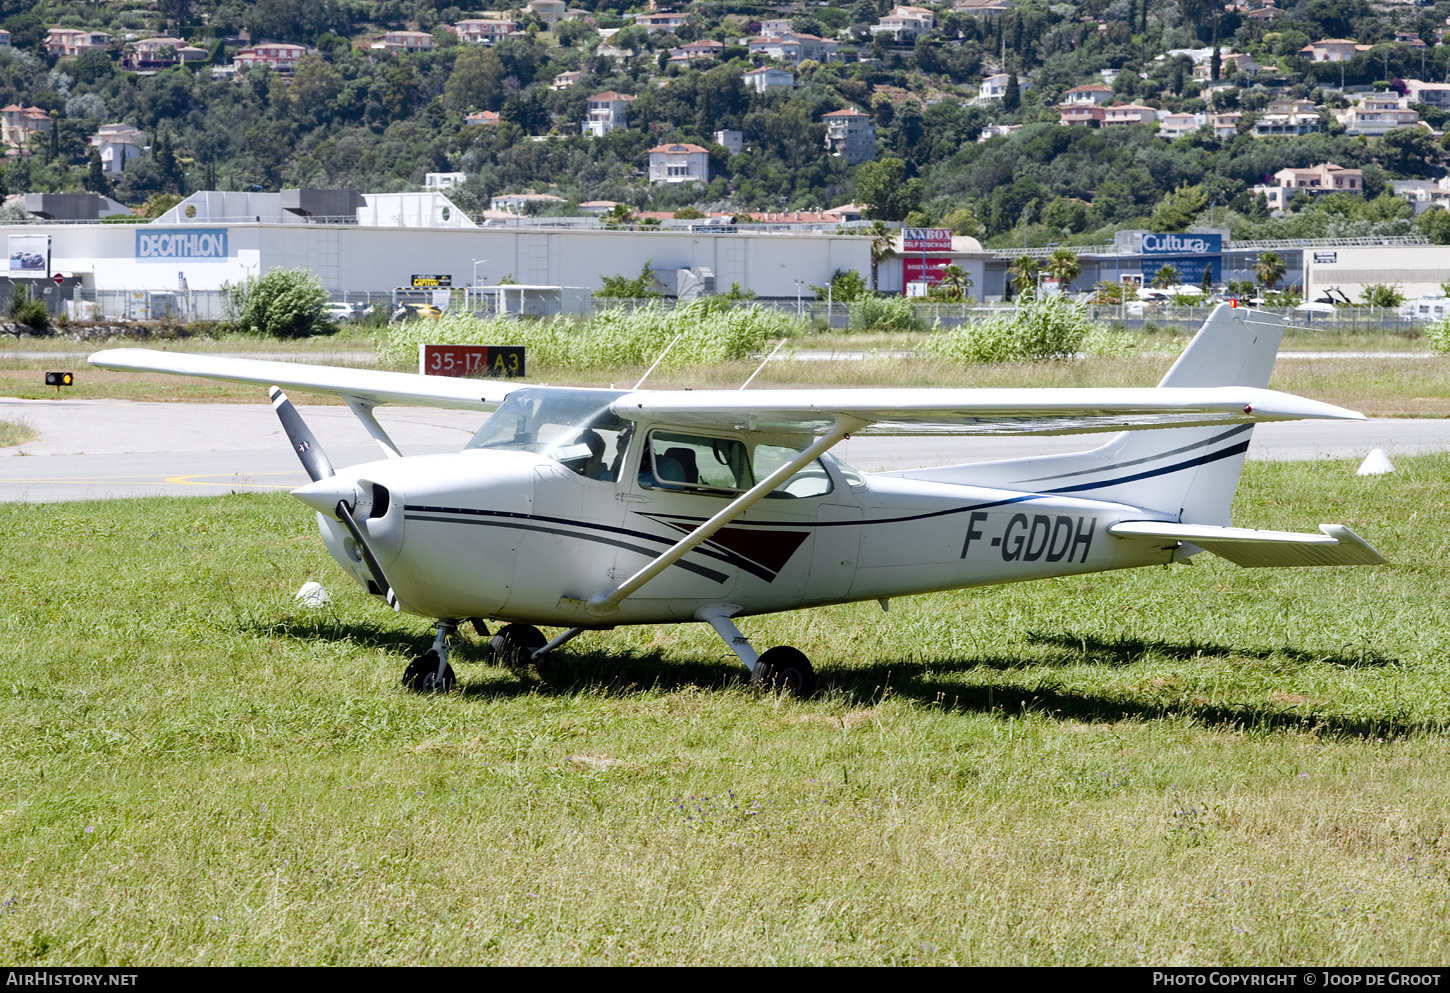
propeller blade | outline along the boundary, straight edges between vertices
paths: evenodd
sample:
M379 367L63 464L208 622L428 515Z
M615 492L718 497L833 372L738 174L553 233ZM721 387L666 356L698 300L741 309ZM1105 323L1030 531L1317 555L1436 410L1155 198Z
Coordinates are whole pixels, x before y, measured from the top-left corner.
M333 467L313 435L286 395L274 385L269 392L273 407L277 413L290 443L300 459L311 480L315 482L334 475Z
M351 534L358 547L378 589L385 591L386 602L396 611L400 610L397 598L381 567L367 542L361 529L352 515L351 508L345 500L339 500L335 509L336 515Z

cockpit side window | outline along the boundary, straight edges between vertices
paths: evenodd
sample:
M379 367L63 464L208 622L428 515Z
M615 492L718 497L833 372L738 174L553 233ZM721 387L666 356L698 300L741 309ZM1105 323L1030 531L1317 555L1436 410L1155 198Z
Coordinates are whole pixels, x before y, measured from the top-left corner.
M585 478L604 481L616 481L633 425L612 413L611 403L623 394L616 391L541 389L524 388L511 393L485 423L465 448L470 449L529 452L551 458Z

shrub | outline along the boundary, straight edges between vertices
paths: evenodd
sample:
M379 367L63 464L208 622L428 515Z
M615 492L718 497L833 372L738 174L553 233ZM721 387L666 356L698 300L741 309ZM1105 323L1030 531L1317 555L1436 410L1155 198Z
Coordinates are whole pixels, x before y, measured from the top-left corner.
M247 280L229 291L227 302L228 312L227 329L233 332L283 338L298 338L336 332L336 325L325 319L324 312L329 296L320 279L305 268L287 269L274 268L257 278Z
M1099 354L1121 355L1136 351L1136 336L1106 328L1090 320L1084 307L1070 303L1061 294L1029 301L1014 312L996 315L960 326L949 333L930 337L919 345L919 353L965 363L985 363L1069 358L1084 350Z
M29 291L21 282L16 282L13 287L10 301L7 309L10 317L17 322L37 332L42 331L49 327L50 318L43 300L31 296Z
M852 330L865 331L924 331L923 323L916 313L912 301L904 297L869 296L849 304L849 325Z
M524 345L531 366L599 368L650 364L681 334L660 367L675 368L743 358L761 352L770 340L804 333L807 326L792 315L751 305L727 308L702 301L667 312L655 305L628 312L621 309L603 311L584 321L565 319L541 321L505 316L481 319L468 315L449 314L438 320L389 326L378 344L379 359L388 364L415 363L419 344Z
M1422 329L1422 333L1428 345L1435 351L1439 353L1450 353L1450 316L1427 325Z

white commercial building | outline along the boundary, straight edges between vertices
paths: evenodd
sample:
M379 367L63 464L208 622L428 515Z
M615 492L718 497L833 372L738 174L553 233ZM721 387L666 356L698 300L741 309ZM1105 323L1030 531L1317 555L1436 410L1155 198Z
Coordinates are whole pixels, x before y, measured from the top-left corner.
M799 283L825 285L837 269L870 272L870 239L823 232L749 233L728 229L630 231L599 228L478 227L440 193L359 195L352 191L323 190L276 193L197 193L156 221L147 224L33 223L0 226L12 256L36 256L35 286L61 277L53 291L66 300L98 300L97 294L214 293L275 268L301 267L313 271L332 293L384 292L411 285L414 275L447 276L454 287L496 285L507 278L524 285L600 288L604 277L637 274L646 264L657 270L709 270L718 286L737 284L763 298L795 298ZM198 316L214 316L195 303L185 312ZM347 202L354 202L355 220L340 213Z

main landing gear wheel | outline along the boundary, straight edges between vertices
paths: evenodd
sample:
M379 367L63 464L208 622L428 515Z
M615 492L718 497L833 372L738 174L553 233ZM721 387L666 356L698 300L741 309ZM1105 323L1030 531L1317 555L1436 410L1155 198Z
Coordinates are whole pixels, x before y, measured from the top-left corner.
M417 693L450 692L456 684L456 678L451 664L444 664L441 682L438 674L440 657L437 652L431 649L419 657L414 659L405 670L402 679L402 684L405 688Z
M807 698L815 692L817 684L816 676L809 660L801 651L789 646L778 646L760 654L751 682L771 690L784 690L799 698Z
M490 650L495 663L510 669L523 669L533 662L533 652L547 644L547 640L540 630L530 625L513 623L506 625L495 634L490 643Z

